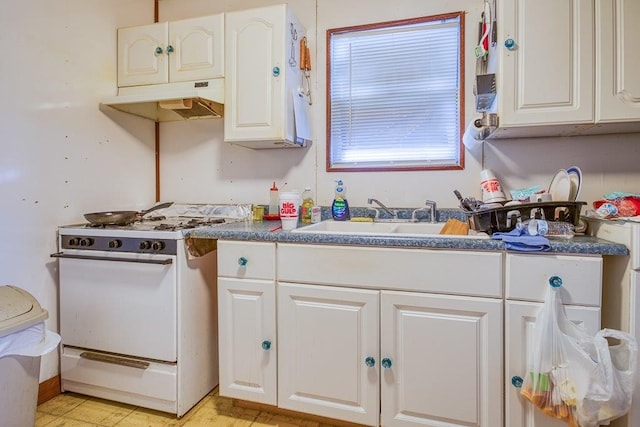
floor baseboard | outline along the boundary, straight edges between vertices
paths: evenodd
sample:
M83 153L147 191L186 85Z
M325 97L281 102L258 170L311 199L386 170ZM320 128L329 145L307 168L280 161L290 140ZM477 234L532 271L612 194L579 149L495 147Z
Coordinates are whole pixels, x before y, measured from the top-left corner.
M39 384L38 397L37 405L39 405L53 398L61 393L61 383L60 374Z

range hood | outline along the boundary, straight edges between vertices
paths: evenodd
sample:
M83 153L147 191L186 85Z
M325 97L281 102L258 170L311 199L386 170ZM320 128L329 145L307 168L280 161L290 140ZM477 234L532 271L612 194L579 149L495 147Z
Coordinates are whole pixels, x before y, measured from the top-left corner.
M201 119L219 118L223 116L224 108L224 79L216 79L191 82L183 82L126 87L119 88L117 96L104 99L100 106L107 106L128 113L149 119L158 122Z

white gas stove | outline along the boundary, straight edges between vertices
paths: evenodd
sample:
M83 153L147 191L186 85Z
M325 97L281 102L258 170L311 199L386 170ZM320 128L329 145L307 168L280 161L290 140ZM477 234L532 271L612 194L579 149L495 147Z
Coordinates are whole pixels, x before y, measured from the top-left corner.
M59 259L60 303L60 333L62 337L61 371L62 389L163 411L182 416L218 384L216 250L210 250L200 257L190 254L184 242L185 235L190 229L246 219L250 213L250 206L192 205L177 205L125 226L97 226L81 224L58 227L58 252L52 255Z

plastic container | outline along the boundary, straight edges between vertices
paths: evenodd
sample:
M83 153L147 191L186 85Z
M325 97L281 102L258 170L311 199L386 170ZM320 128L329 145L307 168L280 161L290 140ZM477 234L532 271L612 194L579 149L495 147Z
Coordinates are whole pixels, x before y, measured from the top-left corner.
M308 187L304 189L302 194L301 217L302 222L309 225L312 221L312 210L315 205L313 198L313 194L311 188Z
M348 202L346 198L346 189L344 185L342 180L337 180L336 183L335 194L331 210L333 219L337 221L344 221L350 219L350 214Z
M0 287L0 374L3 390L0 394L0 409L1 419L0 424L8 426L31 426L35 424L37 404L41 355L54 350L60 342L60 335L45 330L44 321L48 316L48 312L44 310L31 294L17 287L7 285Z
M270 189L269 196L269 200L268 215L272 217L277 215L279 217L279 191L276 185L275 180Z

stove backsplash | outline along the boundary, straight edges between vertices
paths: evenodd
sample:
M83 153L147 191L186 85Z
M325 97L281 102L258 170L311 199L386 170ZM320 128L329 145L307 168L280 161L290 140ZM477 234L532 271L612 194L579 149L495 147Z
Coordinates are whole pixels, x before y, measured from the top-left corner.
M168 217L210 217L236 219L246 219L251 218L251 213L252 205L248 204L231 204L227 205L223 204L174 204L169 207L153 212L157 215L162 215Z

